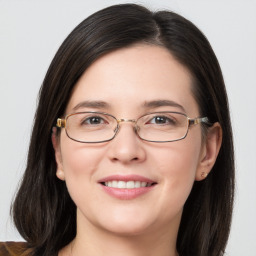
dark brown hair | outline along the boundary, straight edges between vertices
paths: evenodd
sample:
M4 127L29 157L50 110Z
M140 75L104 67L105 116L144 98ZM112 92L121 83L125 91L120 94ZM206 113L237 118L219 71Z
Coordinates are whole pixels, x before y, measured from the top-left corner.
M212 122L219 122L223 130L223 142L217 159L212 171L204 181L195 182L190 195L185 204L177 241L177 250L181 256L218 256L224 253L230 229L234 192L234 166L232 133L230 121L227 96L221 71L216 57L209 43L206 38L195 25L178 14L168 11L152 12L141 6L133 4L123 4L106 8L92 15L86 19L73 30L60 47L49 68L40 90L38 106L36 111L33 130L31 138L25 174L13 205L13 216L15 225L30 247L34 249L34 255L57 255L58 251L74 239L76 232L76 206L69 196L65 183L56 178L56 165L51 138L52 128L55 124L57 118L63 115L73 89L77 81L88 67L97 59L104 54L137 43L160 45L168 49L173 56L189 70L193 78L193 92L199 106L202 117L207 115Z

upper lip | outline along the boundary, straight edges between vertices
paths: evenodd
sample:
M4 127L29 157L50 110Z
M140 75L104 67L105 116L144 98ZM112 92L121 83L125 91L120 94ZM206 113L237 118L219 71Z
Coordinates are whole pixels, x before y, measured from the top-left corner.
M99 180L98 182L101 183L111 181L126 181L124 182L131 181L135 181L146 182L152 184L157 182L153 180L145 177L144 176L136 175L111 175L106 177L105 177Z

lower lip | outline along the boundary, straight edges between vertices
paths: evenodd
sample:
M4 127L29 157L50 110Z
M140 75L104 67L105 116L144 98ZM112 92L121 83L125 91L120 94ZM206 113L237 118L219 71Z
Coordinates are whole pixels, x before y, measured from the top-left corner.
M111 196L122 200L129 200L137 198L149 192L153 189L155 185L148 187L143 187L131 189L124 189L109 187L105 186L101 184L102 187L105 192Z

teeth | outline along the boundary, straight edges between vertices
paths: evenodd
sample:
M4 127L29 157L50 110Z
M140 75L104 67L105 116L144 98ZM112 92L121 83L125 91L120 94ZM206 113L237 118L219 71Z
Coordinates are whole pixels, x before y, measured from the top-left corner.
M152 184L146 182L134 181L126 181L128 182L122 181L107 181L109 182L105 182L104 185L110 187L123 189L127 188L125 189L131 189L143 187L148 187Z
M133 181L130 181L126 182L126 188L130 189L128 188L134 188L135 186L135 182Z
M117 186L119 188L126 188L126 182L122 181L118 181Z
M135 188L139 188L141 184L141 182L137 181L135 181L135 185L134 183Z
M118 182L116 181L112 181L112 185L109 186L117 187L118 186ZM111 183L111 182L110 181L110 183Z

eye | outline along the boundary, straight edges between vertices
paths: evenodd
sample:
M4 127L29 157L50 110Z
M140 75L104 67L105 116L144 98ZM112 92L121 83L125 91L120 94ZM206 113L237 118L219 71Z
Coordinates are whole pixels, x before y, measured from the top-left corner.
M172 118L165 116L156 116L152 118L146 123L153 124L165 124L170 125L175 124L174 118L173 120Z
M105 119L99 116L90 116L92 117L88 117L82 120L81 123L81 124L88 125L95 125L104 124L108 123Z

